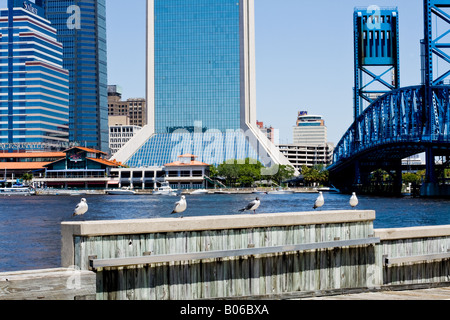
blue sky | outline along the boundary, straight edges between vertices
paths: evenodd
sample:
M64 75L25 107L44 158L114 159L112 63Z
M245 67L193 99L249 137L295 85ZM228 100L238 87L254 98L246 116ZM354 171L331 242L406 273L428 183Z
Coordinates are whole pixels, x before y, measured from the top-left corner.
M400 26L400 64L401 86L420 85L420 41L423 37L423 0L366 0L325 0L317 1L295 0L255 0L256 30L256 74L257 114L258 120L279 129L281 143L292 143L292 131L298 111L306 110L311 114L318 114L324 117L328 130L328 140L336 144L353 121L353 12L355 7L367 7L372 5L398 7ZM108 70L108 83L120 85L123 90L123 98L145 97L145 0L107 0ZM4 4L7 0L0 0L0 4Z
M256 38L256 70L257 116L259 120L280 130L280 142L285 143L292 143L292 131L298 111L306 110L311 114L318 114L324 117L328 130L328 140L336 144L353 121L353 12L355 7L366 7L371 5L398 7L400 26L400 62L401 86L420 85L420 41L423 37L423 5L421 0L373 1L345 0L341 1L331 0L314 1L296 0L255 0ZM107 0L108 38L108 58L109 84L119 84L123 89L124 98L145 96L145 65L145 0L130 0L125 7L122 0Z

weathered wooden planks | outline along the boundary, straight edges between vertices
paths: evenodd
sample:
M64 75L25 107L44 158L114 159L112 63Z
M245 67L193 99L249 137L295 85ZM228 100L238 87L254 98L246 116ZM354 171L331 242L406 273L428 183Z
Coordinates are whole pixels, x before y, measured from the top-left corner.
M63 300L86 299L95 299L96 291L96 277L95 273L87 271L80 271L64 268L57 269L35 270L4 273L0 273L0 300Z
M194 299L276 294L285 292L319 290L367 285L367 267L373 263L374 247L363 246L355 248L326 249L250 255L165 263L127 267L103 268L97 274L97 299ZM116 235L75 236L74 240L75 264L84 269L89 268L89 257L95 255L99 259L111 259L143 256L144 254L160 255L270 247L289 245L341 241L363 238L373 235L373 219L363 221L359 218L354 221L349 221L313 224L310 222L303 224L300 220L295 223L289 222L286 226L274 225L241 228L235 227L228 229L215 228L206 230L179 230L172 232L160 232L125 235L121 233ZM339 220L335 216L330 221Z
M427 263L403 264L383 267L383 256L387 254L391 257L406 257L414 255L439 254L449 249L450 227L443 226L419 229L399 229L373 230L374 213L354 211L344 212L297 213L168 219L133 221L82 223L78 226L72 224L63 229L63 248L73 247L73 262L82 269L89 269L89 256L95 256L101 260L146 256L174 255L268 247L351 240L380 236L382 243L378 245L280 252L259 254L255 251L249 251L248 255L179 261L100 268L97 273L97 299L143 300L148 299L207 299L212 298L270 296L306 292L328 292L366 288L376 288L384 285L449 281L449 259ZM71 262L69 254L63 253L65 263ZM140 264L146 261L137 260Z

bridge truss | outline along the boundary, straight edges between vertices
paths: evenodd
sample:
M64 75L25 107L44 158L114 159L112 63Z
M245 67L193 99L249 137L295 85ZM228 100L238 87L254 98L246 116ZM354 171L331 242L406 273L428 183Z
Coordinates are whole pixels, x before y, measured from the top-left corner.
M450 0L424 0L424 30L422 72L422 85L402 88L384 85L391 90L373 100L367 108L362 110L360 106L366 86L362 86L358 78L366 68L359 62L366 53L360 49L355 48L355 120L335 148L334 163L329 169L332 183L344 189L354 188L368 183L368 177L371 172L380 168L393 172L395 193L400 193L401 187L402 159L421 152L426 153L426 174L425 189L431 185L434 191L437 182L435 156L446 156L448 161L450 154L450 84L447 80L450 76L450 54L446 51L450 49L450 18ZM377 13L385 16L391 12L393 17L397 17L396 11L391 8L373 11L370 19L356 20L363 15L355 8L355 47L360 45L359 37L367 39L367 34L363 34L367 28L360 27L361 22L371 23ZM389 19L390 24L371 25L373 34L399 29L392 23L398 23L397 19ZM387 61L387 65L391 64L391 69L398 73L398 61L394 57L397 48L392 48L390 60L375 57L374 61L379 63ZM433 29L433 21L440 24L440 33ZM394 79L393 85L399 85L398 74ZM390 42L398 47L398 40ZM439 70L433 67L439 61ZM372 82L380 78L380 76L374 76ZM371 11L367 10L370 17Z

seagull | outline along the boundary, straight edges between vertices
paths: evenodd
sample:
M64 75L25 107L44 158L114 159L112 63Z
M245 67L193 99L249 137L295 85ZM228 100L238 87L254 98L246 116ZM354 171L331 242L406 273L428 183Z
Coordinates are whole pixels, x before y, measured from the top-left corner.
M350 202L349 201L351 207L354 208L358 205L359 202L355 192L353 192L351 197Z
M74 210L73 216L77 216L84 215L88 210L88 206L87 202L85 198L82 198L80 203L77 204Z
M323 206L324 204L324 198L322 192L319 192L319 195L314 204L313 208L314 210Z
M175 205L173 211L172 210L171 214L180 213L182 214L186 209L187 207L187 203L185 199L185 196L181 196L181 199L175 203ZM181 215L180 218L183 218L183 215Z
M256 213L256 209L260 206L260 201L258 197L257 198L249 203L248 204L245 208L239 210L240 212L249 211L254 211L254 213Z

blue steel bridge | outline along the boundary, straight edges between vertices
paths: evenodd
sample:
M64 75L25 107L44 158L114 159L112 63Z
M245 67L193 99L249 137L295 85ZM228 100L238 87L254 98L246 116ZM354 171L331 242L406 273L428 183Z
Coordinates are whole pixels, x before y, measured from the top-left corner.
M329 167L330 177L332 184L344 191L373 192L400 194L402 183L402 159L420 153L425 153L426 163L426 176L422 185L421 194L431 196L450 195L450 188L437 179L441 171L450 161L450 87L448 79L450 75L450 44L448 39L450 34L450 0L444 1L424 0L424 38L421 42L422 62L422 85L400 88L398 14L397 8L381 8L374 6L367 8L356 8L354 14L355 62L354 121L335 148L333 165ZM375 186L370 174L380 168L390 174L391 178L388 184ZM435 162L436 157L440 157L441 163L438 167ZM439 74L433 64L439 62ZM439 30L434 30L439 22Z

